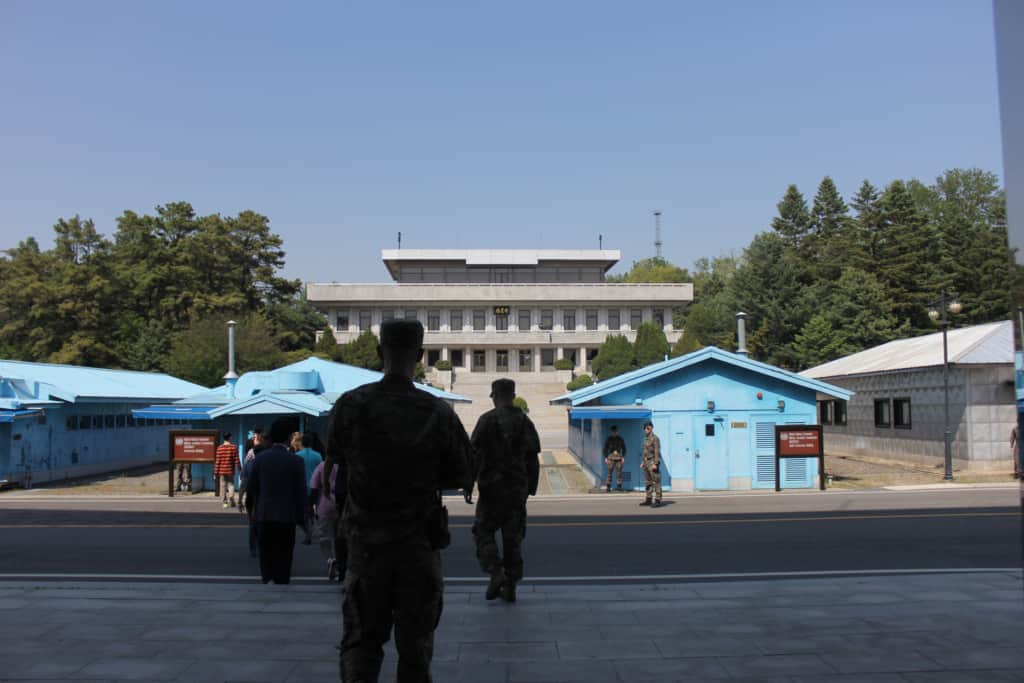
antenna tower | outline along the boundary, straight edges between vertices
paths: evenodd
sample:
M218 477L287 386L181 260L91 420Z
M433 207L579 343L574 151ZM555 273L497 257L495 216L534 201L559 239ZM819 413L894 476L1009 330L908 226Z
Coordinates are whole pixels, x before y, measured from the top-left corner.
M661 211L654 211L656 235L655 236L655 241L656 257L660 259L662 257L661 222Z

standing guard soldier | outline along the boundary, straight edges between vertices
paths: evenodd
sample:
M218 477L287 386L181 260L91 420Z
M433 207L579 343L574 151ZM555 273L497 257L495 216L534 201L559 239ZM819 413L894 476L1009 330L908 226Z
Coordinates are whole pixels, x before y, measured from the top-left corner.
M397 680L401 683L429 683L435 631L442 612L443 587L440 548L446 545L435 532L439 526L447 534L446 523L431 524L447 515L440 501L440 489L469 489L469 442L461 422L448 404L413 385L412 379L422 352L423 328L418 321L396 320L381 324L379 352L385 375L379 382L363 385L340 396L331 413L328 446L329 458L346 469L348 486L341 521L349 547L343 606L343 633L340 650L340 673L342 682L377 682L387 641L393 624L398 655Z
M623 473L623 468L626 451L626 446L623 438L619 435L617 426L613 425L610 429L611 433L604 445L604 452L607 475L605 484L607 493L611 491L611 485L613 474L613 470L616 474L616 487L618 491L622 491Z
M660 449L660 440L653 432L653 422L647 421L644 426L645 435L642 448L641 465L645 475L645 499L640 505L655 508L660 507L662 503L662 490L660 466L661 462Z
M539 476L539 437L531 420L513 403L515 396L515 383L507 378L493 381L491 395L495 408L480 416L471 438L474 461L474 477L479 489L473 532L480 567L491 576L485 594L486 599L493 600L500 594L503 600L514 603L516 596L516 584L523 576L522 544L526 531L526 503L528 496L536 494ZM501 530L503 551L499 553L495 535Z

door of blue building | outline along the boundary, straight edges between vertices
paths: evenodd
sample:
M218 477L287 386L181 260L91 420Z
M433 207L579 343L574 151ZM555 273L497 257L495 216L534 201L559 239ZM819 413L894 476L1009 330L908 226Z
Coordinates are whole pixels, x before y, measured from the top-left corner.
M728 475L728 439L725 431L728 420L727 416L719 414L694 417L695 453L694 461L695 469L695 487L699 490L724 490L729 488Z
M707 489L720 490L729 488L729 443L725 428L729 421L727 416L719 414L693 418L694 451L693 449L694 484L697 489Z

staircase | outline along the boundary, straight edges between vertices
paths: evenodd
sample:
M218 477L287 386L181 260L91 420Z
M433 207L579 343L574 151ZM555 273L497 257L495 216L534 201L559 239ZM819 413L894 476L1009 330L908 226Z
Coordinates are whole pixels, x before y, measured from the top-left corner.
M454 373L454 381L450 391L473 400L471 404L455 403L455 410L470 435L480 415L494 408L489 396L492 381L502 378L513 379L516 383L516 394L526 400L530 417L538 432L543 450L567 449L568 425L566 406L562 405L553 406L548 403L550 399L566 393L565 382L552 372L528 373L493 373L471 372L460 369ZM428 382L432 379L428 373ZM440 386L436 381L431 383Z

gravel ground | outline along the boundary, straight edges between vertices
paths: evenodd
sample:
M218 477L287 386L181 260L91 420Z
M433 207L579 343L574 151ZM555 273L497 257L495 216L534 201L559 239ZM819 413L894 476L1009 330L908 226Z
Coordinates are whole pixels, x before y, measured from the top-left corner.
M833 478L830 488L841 489L865 489L896 485L908 485L939 484L943 482L944 468L942 462L930 467L925 464L866 456L825 456L825 472ZM1010 473L989 473L963 472L954 467L954 483L1009 483L1015 480Z
M896 485L941 484L944 472L941 462L932 467L923 464L864 456L825 456L826 474L833 478L829 488L840 489L870 489ZM35 487L56 494L69 495L138 494L167 494L167 472L165 464L149 467L57 483L42 484ZM954 483L1009 483L1014 480L1009 473L967 473L954 469ZM586 492L590 487L578 469L562 465L557 467L569 490L557 492ZM557 493L542 485L540 494Z

